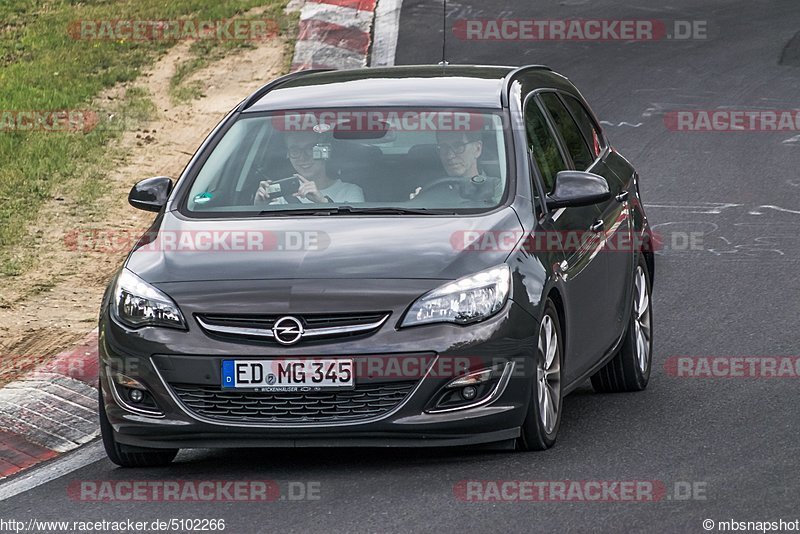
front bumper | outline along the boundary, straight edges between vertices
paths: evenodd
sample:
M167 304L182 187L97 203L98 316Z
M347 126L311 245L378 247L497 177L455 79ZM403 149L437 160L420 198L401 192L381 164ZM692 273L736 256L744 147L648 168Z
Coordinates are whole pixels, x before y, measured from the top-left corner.
M518 437L530 397L537 333L535 319L510 300L502 311L486 321L468 326L437 324L397 330L397 312L378 332L356 338L289 347L215 339L207 335L190 319L189 332L149 327L131 331L112 320L105 309L101 316L99 345L101 380L106 412L116 440L123 445L156 448L380 446L460 446L506 441ZM415 380L413 389L398 405L382 414L362 420L303 422L283 422L223 421L202 415L187 406L175 392L174 383L210 387L221 384L220 370L222 359L257 359L317 357L420 358L426 362L418 376L356 376L356 383L370 385ZM497 366L509 370L492 400L470 408L438 413L430 413L431 402L456 375L445 371L451 361L468 362L471 370ZM109 372L119 372L137 380L147 388L162 415L155 417L133 412L126 408L110 379Z

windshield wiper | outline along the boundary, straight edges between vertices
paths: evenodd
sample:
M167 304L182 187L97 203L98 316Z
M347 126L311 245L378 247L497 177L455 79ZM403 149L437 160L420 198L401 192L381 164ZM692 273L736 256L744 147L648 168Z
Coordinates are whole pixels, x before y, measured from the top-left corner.
M456 215L455 212L443 209L416 208L394 207L363 207L341 206L337 212L351 214L385 214L389 215L396 214L425 215Z
M453 211L437 209L417 208L387 207L355 207L347 205L337 207L325 208L323 207L313 208L281 210L265 210L260 212L258 216L309 216L352 215L366 214L377 215L457 215Z

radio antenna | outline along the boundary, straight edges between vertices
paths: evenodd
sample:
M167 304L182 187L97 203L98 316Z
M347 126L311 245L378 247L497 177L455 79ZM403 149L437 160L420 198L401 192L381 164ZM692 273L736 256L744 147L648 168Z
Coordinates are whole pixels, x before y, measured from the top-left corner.
M442 37L443 41L442 46L442 60L440 63L441 66L447 66L448 64L446 57L447 30L447 0L443 0L442 23L442 27L443 33Z

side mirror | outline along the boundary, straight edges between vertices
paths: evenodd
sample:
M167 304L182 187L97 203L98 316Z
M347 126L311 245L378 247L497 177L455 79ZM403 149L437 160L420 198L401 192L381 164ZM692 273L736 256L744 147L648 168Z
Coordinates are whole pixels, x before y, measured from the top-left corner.
M164 207L171 191L173 184L171 179L167 177L155 177L143 180L134 185L129 194L128 199L129 203L135 208L147 211L158 212Z
M587 172L571 171L560 171L556 177L554 191L546 196L546 204L549 209L586 206L599 203L608 200L611 196L608 183L602 176Z

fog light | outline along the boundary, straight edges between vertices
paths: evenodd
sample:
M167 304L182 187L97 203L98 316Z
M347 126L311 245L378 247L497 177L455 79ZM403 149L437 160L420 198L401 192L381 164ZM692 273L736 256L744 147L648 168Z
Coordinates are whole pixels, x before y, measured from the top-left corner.
M477 394L477 389L473 386L466 386L461 391L461 395L463 399L467 400L471 400L475 398Z
M469 372L455 378L448 383L432 397L425 409L426 413L435 413L474 408L492 402L502 394L511 376L515 362L509 361L502 363L498 363L492 367Z
M119 406L130 412L153 417L163 417L163 413L157 405L151 393L144 384L135 379L115 371L107 366L106 368L109 378L109 385L113 396Z

